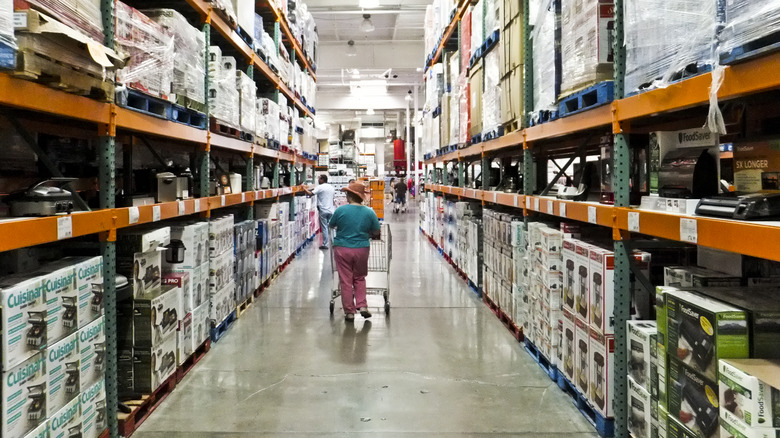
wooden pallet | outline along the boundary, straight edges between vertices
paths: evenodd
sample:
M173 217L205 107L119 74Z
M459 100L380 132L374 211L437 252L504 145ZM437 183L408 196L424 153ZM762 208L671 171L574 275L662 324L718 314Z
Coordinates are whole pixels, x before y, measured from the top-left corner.
M236 311L236 314L237 318L241 318L241 317L251 306L253 302L254 298L254 294L250 294L250 296L242 302L238 304Z
M194 100L186 96L176 95L176 103L181 106L185 107L185 108L193 110L199 113L205 114L206 110L206 105L203 103Z
M101 101L114 102L114 84L80 71L74 67L57 61L40 54L25 50L16 52L16 65L11 75L44 84L53 88L77 95L88 96Z
M170 377L151 394L143 395L140 399L124 402L133 410L128 414L118 413L119 434L126 438L130 437L143 423L160 405L175 388L177 381L177 375L175 373Z
M208 339L196 349L190 357L186 359L182 365L177 368L176 375L176 381L178 385L183 379L205 355L205 354L209 352L211 347L211 341L212 340Z
M237 319L236 312L234 309L220 324L210 330L210 335L212 342L217 342L226 334L229 329Z
M211 116L209 127L210 131L215 133L234 138L239 139L241 138L241 131L236 128L232 127L217 119Z
M502 126L503 126L504 133L508 134L517 131L521 129L521 121L519 118L506 122L504 122Z

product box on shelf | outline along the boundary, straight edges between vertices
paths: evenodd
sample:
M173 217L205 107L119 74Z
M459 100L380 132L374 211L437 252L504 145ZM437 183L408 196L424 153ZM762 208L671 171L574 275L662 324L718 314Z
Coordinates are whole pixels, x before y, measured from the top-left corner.
M672 356L669 361L668 378L668 410L670 418L677 420L683 427L704 438L711 438L716 436L718 431L719 404L717 383L713 380L691 368Z
M97 320L82 328L78 333L81 364L80 379L81 391L85 391L90 386L94 384L99 380L103 379L105 375L105 368L106 352L105 321L103 316Z
M613 282L614 274L614 255L613 251L593 245L590 249L590 261L589 272L591 281L589 287L590 316L591 326L598 331L605 334L614 334L614 286ZM633 262L639 270L649 277L650 265L650 253L636 251L632 255ZM637 281L634 287L634 296L640 296L645 292Z
M194 351L208 339L210 335L211 322L210 317L210 304L207 302L192 311L192 343L193 341L192 349Z
M656 342L657 329L655 321L633 321L627 321L627 332L628 336L627 343L627 359L629 375L635 383L650 391L652 378L652 368L651 364L657 348L657 340Z
M123 347L120 345L117 354L117 386L119 394L124 395L135 395L134 374L134 350L131 345Z
M162 285L175 289L177 293L181 298L182 304L180 317L188 313L192 310L194 302L193 291L193 283L200 279L185 272L178 273L167 273L163 276ZM191 270L193 274L197 274L195 269Z
M747 193L751 193L763 191L771 191L776 192L780 191L780 158L776 152L780 146L780 140L776 139L748 142L735 143L733 148L734 166L734 184L737 191Z
M161 247L169 244L171 237L171 231L170 227L162 227L148 228L144 227L139 229L130 228L122 229L117 238L117 254L126 255L136 253L142 253L157 250Z
M41 278L24 274L0 278L0 292L2 296L2 352L3 370L8 370L15 365L25 361L47 346L47 304L45 299L44 288ZM12 333L18 336L7 336Z
M210 300L210 311L209 316L213 323L218 325L220 323L234 310L233 301L233 293L235 286L234 282L230 282L221 289L219 291L211 293Z
M132 258L132 265L128 267L119 258L117 272L129 277L133 287L133 297L140 297L157 292L161 288L162 268L162 252L155 250L143 253L135 253Z
M45 421L33 430L26 435L24 435L24 438L49 438L50 431L50 427L47 420Z
M103 259L101 255L97 257L66 257L63 261L73 262L76 273L76 283L78 291L78 300L79 304L78 313L79 328L83 327L103 315L104 306L103 283Z
M564 96L598 82L612 79L612 65L614 53L612 45L615 24L614 13L614 4L612 0L596 0L585 2L574 0L561 0L561 29L562 75L561 94Z
M176 225L171 226L171 241L179 240L185 246L184 258L181 263L174 264L164 263L166 270L175 270L187 268L195 268L208 261L208 222L195 222L195 223Z
M582 242L578 242L575 248L576 255L575 260L575 303L574 310L577 315L577 317L585 321L590 322L590 283L589 279L590 275L590 252L593 246Z
M107 429L107 414L106 397L105 380L101 379L89 387L83 390L80 396L80 400L82 420L81 438L98 438Z
M165 286L156 292L140 298L135 298L133 323L134 327L134 347L155 347L177 331L179 318L183 316L181 290L175 287Z
M722 302L689 292L681 291L670 291L666 295L668 326L668 354L703 374L709 379L714 381L717 377L717 360L723 358L746 358L749 354L749 338L746 312Z
M215 218L209 222L209 256L212 258L222 254L228 250L232 252L234 243L233 228L234 220L233 215L222 216L224 217Z
M679 420L673 416L669 414L667 425L667 438L701 438L700 434L697 434L688 428Z
M177 364L180 366L191 356L194 351L193 332L193 318L192 314L188 314L181 319L179 329L177 332Z
M176 371L177 365L177 337L175 332L171 332L155 347L137 347L134 349L133 366L133 378L135 391L145 393L150 393L154 391Z
M209 268L209 291L214 292L221 290L225 285L233 280L234 258L233 251L224 253L211 260Z
M563 330L562 349L562 369L567 379L574 384L576 375L577 356L576 349L576 329L575 316L565 309L563 311Z
M68 438L81 435L82 417L81 412L80 397L76 397L68 403L57 412L49 417L50 438Z
M597 410L604 416L608 418L612 416L612 402L613 396L611 387L613 382L615 342L613 335L604 335L590 328L590 343L589 347L590 353L589 371L590 375L589 382L590 390L588 398Z
M633 438L651 438L652 421L651 408L652 401L649 393L643 386L639 384L629 375L627 378L628 388L628 405L629 409L628 418L628 430Z
M776 360L754 359L727 359L719 361L719 386L721 419L725 418L723 414L729 413L735 416L748 427L757 428L780 428L780 373L780 361Z
M160 287L162 274L162 254L160 248L170 243L170 227L164 227L153 229L123 229L117 239L117 272L126 276L133 286L133 296L137 297L147 293L152 292Z
M74 333L49 347L46 351L47 393L46 401L47 416L51 417L71 400L77 397L80 391L80 361L81 357L78 340L78 333Z
M563 289L563 308L571 312L575 312L575 292L579 286L579 276L576 269L576 249L577 241L573 239L564 239L562 246L562 253Z
M755 427L751 427L741 421L739 417L729 411L725 411L721 410L720 427L720 437L724 437L729 438L733 437L746 438L780 438L780 428Z
M590 372L589 365L591 360L590 355L590 331L589 324L577 317L575 320L575 375L576 377L574 382L576 386L582 394L589 394L590 384Z
M47 322L46 337L49 344L56 342L73 333L77 330L79 325L78 318L78 291L76 285L76 274L71 263L55 262L45 265L32 275L40 275L47 304Z
M656 415L652 416L651 421L651 427L650 434L651 438L667 438L668 434L667 432L668 428L669 416L665 409L660 407L657 407ZM656 402L652 398L651 394L651 408L654 408Z
M28 358L17 365L7 369L2 374L4 384L2 391L2 435L7 437L22 436L46 421L47 415L46 407L47 403L47 393L46 354L42 352Z
M735 276L703 268L699 267L691 266L684 267L680 266L666 266L664 272L664 286L677 287L740 287L743 278Z
M483 61L479 59L470 70L469 88L470 90L470 122L469 136L474 136L480 134L483 128L482 123L482 102L484 80L483 70Z

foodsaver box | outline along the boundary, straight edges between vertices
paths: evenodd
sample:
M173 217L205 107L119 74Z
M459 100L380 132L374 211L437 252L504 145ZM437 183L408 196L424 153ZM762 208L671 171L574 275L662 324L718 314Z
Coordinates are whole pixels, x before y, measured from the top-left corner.
M649 391L652 379L652 358L657 350L657 343L656 339L657 331L656 321L633 321L631 320L627 322L627 331L628 335L627 344L627 360L629 371L629 375L635 383Z
M633 438L650 438L652 426L651 405L652 404L649 392L645 388L640 385L629 375L627 378L628 388L628 405L629 409L628 418L628 429Z
M719 391L721 406L720 410L722 420L725 413L730 413L749 428L780 428L780 364L780 360L752 359L725 359L719 361Z
M706 376L673 357L669 359L668 380L668 410L670 419L674 419L693 433L705 438L717 437L719 412L718 389L717 383ZM670 422L669 429L670 437L672 427Z

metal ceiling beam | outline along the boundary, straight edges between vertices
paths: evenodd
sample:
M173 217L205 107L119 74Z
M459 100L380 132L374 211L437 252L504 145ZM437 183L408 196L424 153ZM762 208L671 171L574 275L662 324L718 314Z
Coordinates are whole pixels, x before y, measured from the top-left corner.
M351 15L356 15L369 14L374 15L408 13L425 13L426 7L424 6L405 6L397 8L387 8L371 9L367 10L353 7L309 7L308 10L314 17L316 22L317 18L317 14Z

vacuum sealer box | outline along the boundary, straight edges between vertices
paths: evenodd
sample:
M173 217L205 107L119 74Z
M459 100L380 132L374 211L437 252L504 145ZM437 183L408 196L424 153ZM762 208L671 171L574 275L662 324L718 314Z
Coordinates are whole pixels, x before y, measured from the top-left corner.
M590 360L590 332L588 323L579 318L575 318L575 344L574 346L575 354L574 358L575 362L575 381L573 382L582 394L589 395L590 372L589 368Z
M138 347L134 349L133 368L135 392L150 393L154 391L172 375L177 370L177 337L175 332L170 332L157 347Z
M576 367L577 363L576 356L576 328L574 315L570 311L563 309L563 343L561 348L562 352L562 369L567 379L571 382L575 382L576 374Z
M745 358L749 356L749 335L746 311L724 303L695 293L683 291L671 291L666 294L668 328L668 354L684 363L713 381L717 380L717 360L724 358Z
M105 381L104 379L100 379L82 392L80 396L80 400L82 416L82 438L99 438L103 431L105 431L107 426L107 415Z
M47 346L47 306L42 278L26 274L20 274L6 277L0 279L0 293L2 297L2 346L2 358L3 370L8 370L34 356Z
M780 429L776 428L753 428L742 422L738 416L728 411L721 410L720 429L720 436L729 438L733 437L746 438L780 438Z
M717 383L703 374L689 367L674 357L670 357L668 373L668 392L669 418L677 421L680 425L699 437L710 438L717 436L718 430L718 390ZM670 420L669 431L670 436L686 436L672 433L673 427Z
M588 398L596 409L598 411L607 418L612 417L612 401L613 397L611 385L612 385L614 372L614 355L615 349L614 336L601 334L590 328L590 349L589 374L590 372L589 384L590 390Z
M667 438L668 423L669 421L668 414L663 408L659 407L655 404L655 400L652 400L652 393L651 395L651 409L657 408L657 414L651 418L651 429L650 434L651 438Z
M650 395L644 387L637 383L630 375L627 377L628 389L628 406L629 410L628 417L628 429L633 438L650 438L653 420L651 413L651 407L652 403Z
M564 239L562 246L562 264L561 269L563 273L563 308L573 313L575 304L575 291L577 290L579 278L576 269L576 246L578 241L574 239Z
M667 266L664 270L664 286L675 287L735 287L740 286L742 282L742 278L704 268L692 266Z
M80 398L77 397L72 400L55 414L49 417L50 438L68 438L81 435L82 418L81 413Z
M78 340L78 333L74 333L46 349L47 392L47 414L50 418L80 393L81 388L80 381L81 357Z
M73 265L66 262L58 261L44 266L32 275L40 275L47 304L47 327L46 336L48 345L54 343L77 331L79 327L79 293L76 282L76 273Z
M652 368L651 364L657 351L657 343L656 339L657 331L656 321L627 321L627 331L628 335L627 344L627 359L629 375L635 383L650 392L652 377Z
M134 347L155 347L161 344L168 337L177 331L179 318L183 316L181 290L175 287L165 286L156 293L135 299L133 323L134 327Z
M41 424L46 423L47 414L46 409L46 399L47 395L46 386L47 382L45 353L40 352L2 373L4 385L2 391L2 436L9 437L23 436Z
M105 323L104 316L79 330L79 346L81 354L81 371L80 375L81 391L84 391L98 381L105 377L106 348Z
M780 192L780 139L735 143L733 148L734 174L734 184L737 192L750 193L765 191Z
M676 418L670 415L668 418L667 427L667 438L700 438L700 436L685 426Z
M780 361L776 360L754 359L728 359L719 361L719 390L721 405L721 419L726 418L724 414L732 414L748 428L780 428L780 372Z

